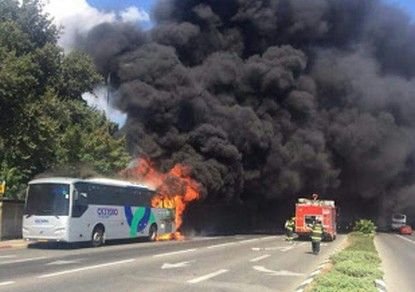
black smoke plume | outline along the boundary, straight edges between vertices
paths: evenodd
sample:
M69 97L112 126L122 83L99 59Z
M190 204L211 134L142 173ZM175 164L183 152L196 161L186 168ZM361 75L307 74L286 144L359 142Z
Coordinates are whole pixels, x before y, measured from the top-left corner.
M406 14L377 0L161 0L154 10L155 27L147 32L131 26L103 24L94 28L79 44L93 56L102 74L114 76L111 80L116 92L116 106L128 114L128 119L122 130L127 136L132 154L148 156L166 170L178 162L192 166L192 176L202 184L205 202L245 202L257 206L271 200L287 201L316 192L369 215L385 210L400 211L415 205L415 45L415 28Z

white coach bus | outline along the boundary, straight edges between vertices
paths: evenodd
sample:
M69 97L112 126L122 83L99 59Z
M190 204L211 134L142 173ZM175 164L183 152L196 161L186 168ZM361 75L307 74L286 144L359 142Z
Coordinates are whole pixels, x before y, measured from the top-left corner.
M23 238L28 240L70 242L78 242L89 241L94 246L99 246L105 243L105 240L146 237L150 240L155 240L158 233L169 233L175 231L174 220L174 210L165 208L152 208L150 203L155 191L145 186L124 181L98 178L92 179L60 178L43 178L30 181L27 190L22 230Z

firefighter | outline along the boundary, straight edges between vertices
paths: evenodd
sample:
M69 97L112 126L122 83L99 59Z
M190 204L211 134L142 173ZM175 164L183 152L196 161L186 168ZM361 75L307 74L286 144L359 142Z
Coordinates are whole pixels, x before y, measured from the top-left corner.
M315 220L313 226L312 224L311 232L312 250L313 254L317 255L320 251L320 244L322 240L323 236L323 231L324 233L323 227L320 220Z
M285 221L286 236L286 240L291 242L293 240L293 236L295 225L295 217L290 218L292 219L287 219L286 223Z

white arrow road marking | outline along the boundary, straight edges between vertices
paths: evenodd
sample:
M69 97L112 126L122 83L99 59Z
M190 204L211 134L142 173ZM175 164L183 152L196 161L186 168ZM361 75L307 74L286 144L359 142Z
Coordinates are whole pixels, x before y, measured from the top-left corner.
M169 263L164 263L161 268L162 269L169 269L178 268L187 267L190 263L194 262L194 260L192 261L187 261L176 263L171 264Z
M284 270L276 271L268 269L262 266L253 266L253 270L254 269L258 271L268 273L269 275L276 276L302 276L305 274L301 273L298 273Z
M270 256L269 254L265 254L265 255L254 258L249 261L252 262L257 262L266 258L270 257Z
M64 265L76 263L79 263L80 260L59 260L45 264L48 265Z

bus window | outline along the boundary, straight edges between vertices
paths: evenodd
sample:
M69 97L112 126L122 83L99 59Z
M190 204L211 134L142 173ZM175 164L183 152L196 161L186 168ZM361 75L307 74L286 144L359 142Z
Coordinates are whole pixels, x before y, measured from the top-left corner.
M74 187L73 202L72 213L72 217L78 218L79 217L87 210L88 206L88 184L82 183L76 183Z
M67 184L43 183L45 184L33 184L29 185L26 203L25 214L30 215L51 215L56 216L63 215L68 215L69 211L69 185Z

